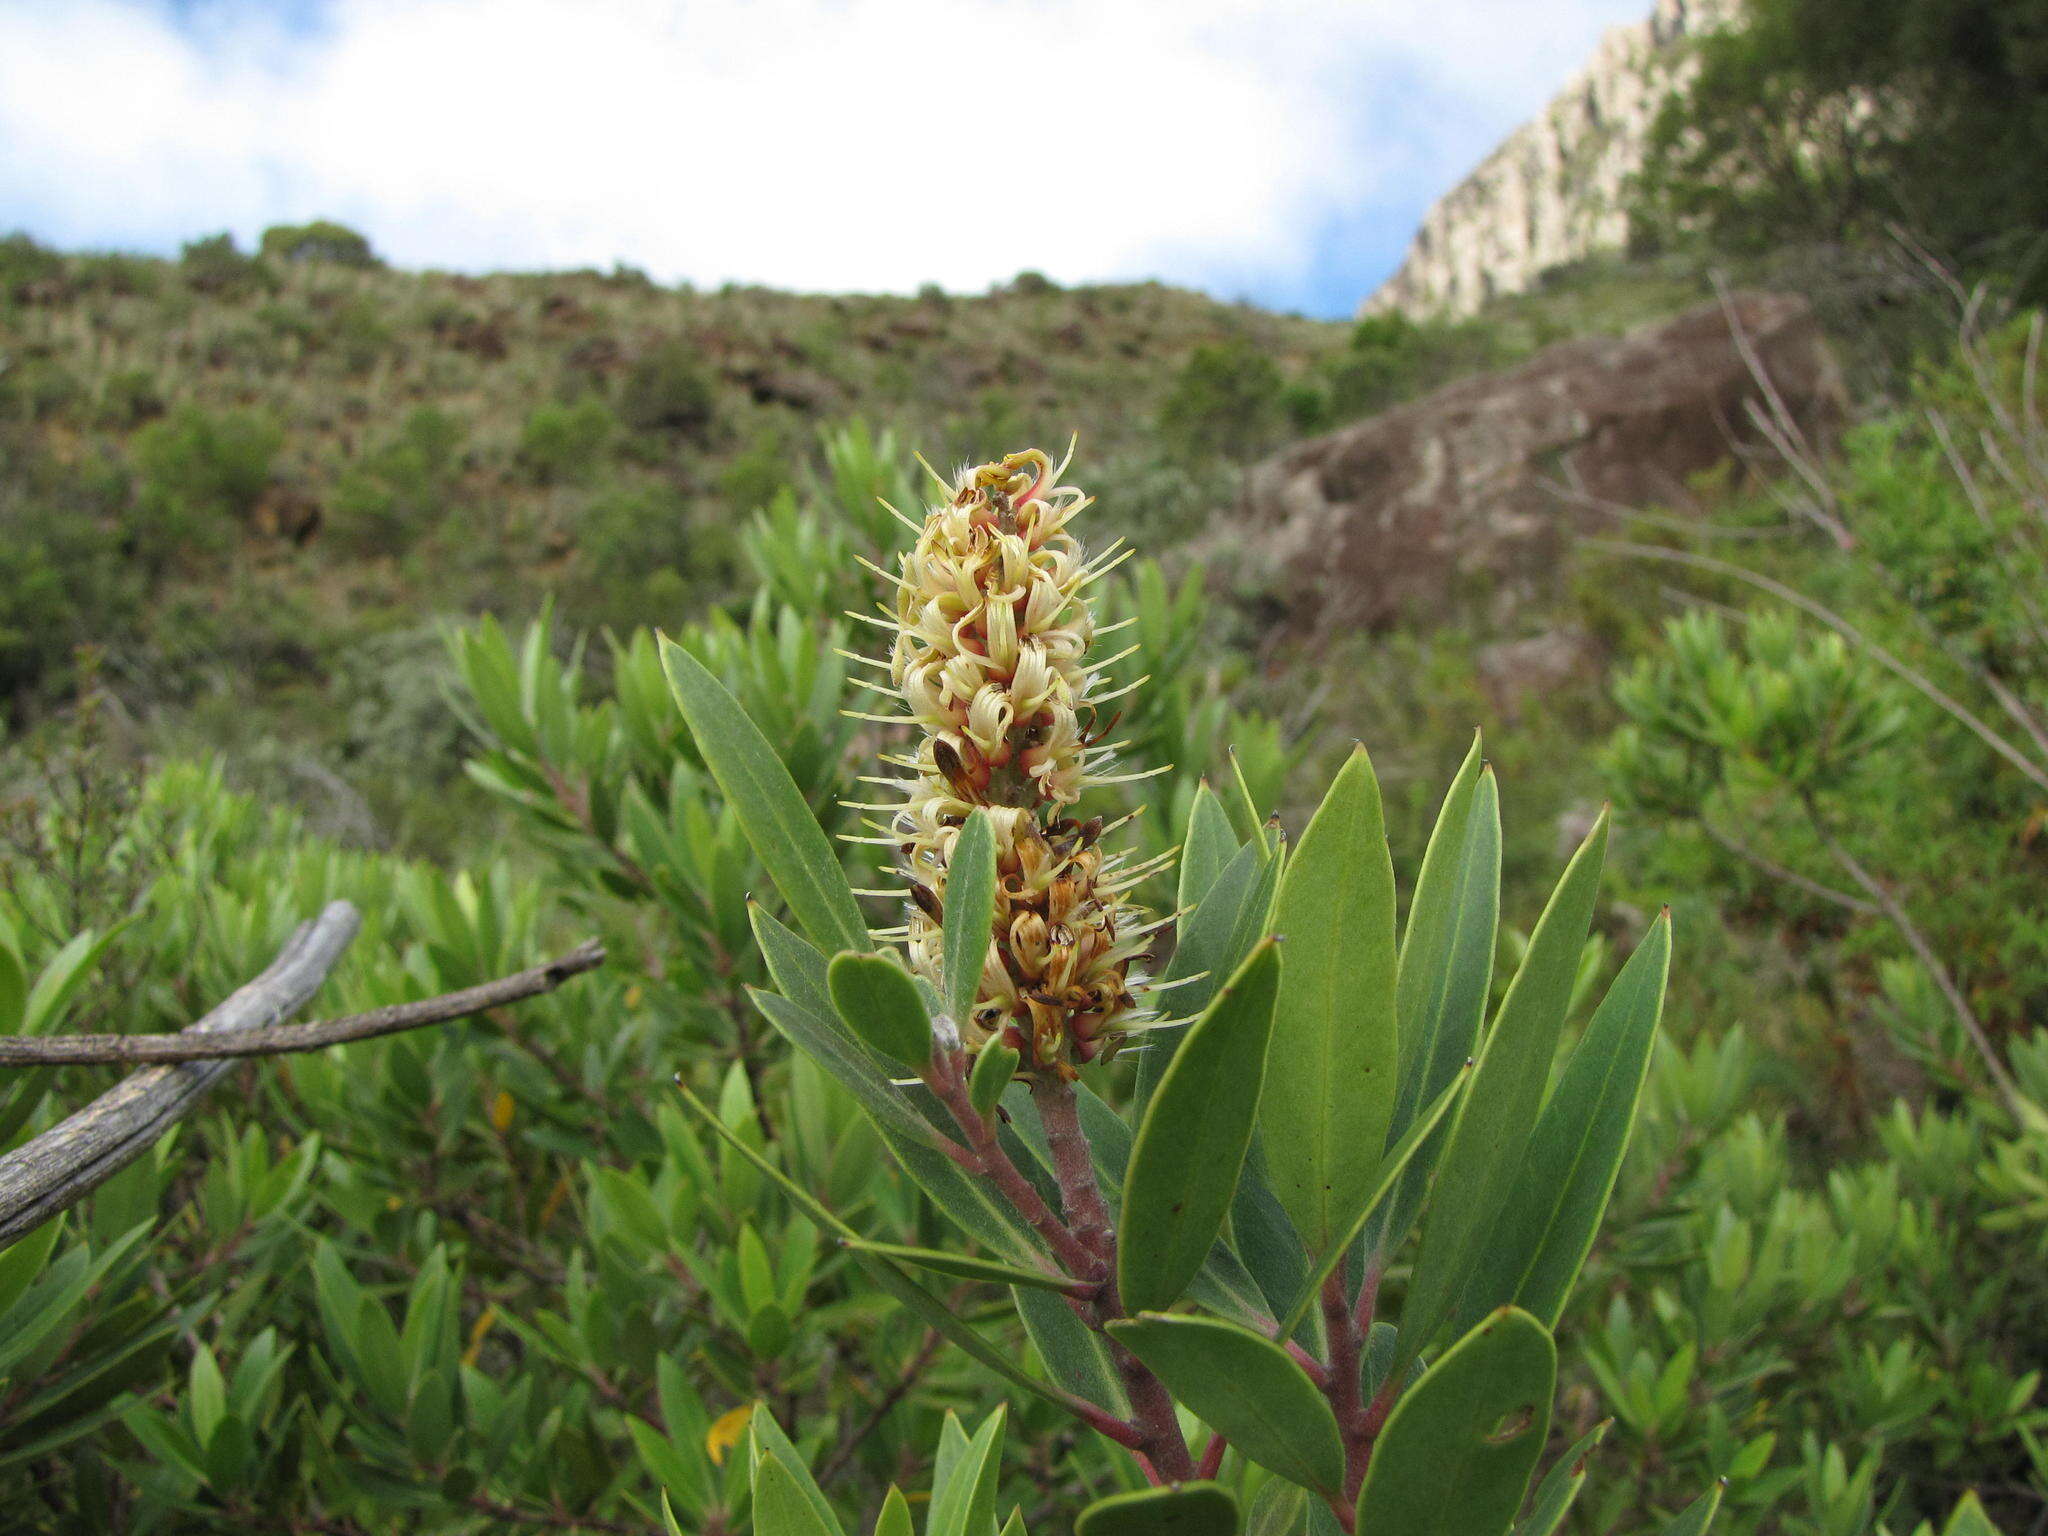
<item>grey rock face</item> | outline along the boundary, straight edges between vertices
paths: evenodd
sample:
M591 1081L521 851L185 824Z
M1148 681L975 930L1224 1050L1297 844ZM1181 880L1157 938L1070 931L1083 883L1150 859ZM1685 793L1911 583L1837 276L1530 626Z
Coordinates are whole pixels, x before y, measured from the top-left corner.
M1622 198L1626 181L1640 166L1649 129L1668 94L1689 75L1688 42L1735 19L1741 0L1659 0L1652 16L1643 23L1609 29L1592 58L1536 118L1520 127L1428 212L1399 271L1365 302L1365 313L1398 312L1415 319L1467 316L1493 296L1525 290L1547 269L1624 245L1628 231Z
M1285 603L1297 634L1424 621L1456 604L1500 621L1557 586L1569 541L1581 530L1612 531L1616 525L1593 504L1637 508L1679 500L1685 481L1755 438L1744 405L1758 390L1733 341L1728 315L1715 303L1620 336L1579 339L1548 348L1516 369L1469 379L1329 435L1301 443L1248 471L1232 541L1238 569L1267 580ZM1838 424L1845 404L1840 376L1807 301L1796 296L1739 292L1729 308L1809 440L1824 443Z

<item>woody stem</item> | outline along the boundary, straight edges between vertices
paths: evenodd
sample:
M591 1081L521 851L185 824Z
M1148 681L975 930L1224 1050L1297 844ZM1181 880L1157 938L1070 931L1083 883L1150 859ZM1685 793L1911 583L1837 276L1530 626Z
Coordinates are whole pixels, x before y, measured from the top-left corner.
M1076 1237L1100 1257L1106 1267L1114 1267L1114 1226L1099 1188L1088 1141L1079 1121L1077 1094L1071 1084L1048 1077L1033 1082L1031 1090L1047 1139L1065 1211Z
M990 1124L974 1107L968 1093L963 1052L935 1051L926 1082L952 1115L968 1145L954 1160L988 1180L1047 1244L1062 1266L1078 1279L1092 1280L1098 1277L1099 1261L1093 1249L1083 1244L1050 1207L1001 1146Z
M1032 1082L1032 1094L1048 1143L1065 1212L1076 1236L1097 1254L1103 1282L1095 1300L1096 1327L1126 1314L1115 1280L1116 1233L1095 1173L1090 1146L1079 1120L1078 1097L1071 1083L1047 1077ZM1173 1403L1162 1383L1121 1343L1111 1339L1108 1346L1132 1407L1134 1421L1146 1437L1145 1460L1158 1476L1170 1481L1184 1481L1194 1476L1194 1462L1179 1425Z

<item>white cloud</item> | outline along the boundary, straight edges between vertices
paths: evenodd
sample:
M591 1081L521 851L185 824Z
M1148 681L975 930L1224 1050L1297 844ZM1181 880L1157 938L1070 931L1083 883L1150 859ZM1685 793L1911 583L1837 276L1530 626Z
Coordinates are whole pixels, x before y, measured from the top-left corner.
M1390 179L1427 173L1446 186L1482 147L1548 96L1607 24L1646 9L1647 0L1310 0L1268 5L1204 0L334 0L296 18L248 4L206 4L182 14L114 0L0 1L0 219L67 242L169 244L196 233L329 214L359 225L395 261L473 269L633 262L662 277L836 289L977 288L1030 267L1064 281L1151 274L1192 282L1221 271L1288 277L1318 259L1318 231L1391 198ZM1381 244L1398 247L1418 210L1408 186Z

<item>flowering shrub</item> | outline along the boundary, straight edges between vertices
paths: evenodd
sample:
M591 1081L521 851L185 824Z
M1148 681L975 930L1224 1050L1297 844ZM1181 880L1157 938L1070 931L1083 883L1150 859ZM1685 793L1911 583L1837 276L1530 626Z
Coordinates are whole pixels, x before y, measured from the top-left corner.
M1206 786L1191 801L1172 918L1149 924L1128 903L1150 867L1118 854L1114 824L1085 813L1091 790L1120 781L1106 705L1122 695L1097 656L1089 589L1118 556L1085 559L1071 527L1088 502L1030 451L964 471L926 514L880 614L891 647L874 690L899 708L860 717L914 726L914 742L889 755L862 842L888 850L902 921L871 930L827 836L761 730L689 649L664 644L662 662L696 745L797 926L754 904L750 921L774 985L751 996L773 1025L837 1081L966 1245L932 1248L874 1242L792 1180L787 1196L852 1251L875 1282L1025 1394L1051 1402L1128 1452L1141 1485L1081 1515L1083 1529L1235 1531L1244 1494L1260 1528L1506 1534L1521 1514L1549 1427L1557 1357L1551 1337L1619 1169L1657 1026L1669 953L1668 918L1652 923L1545 1095L1591 922L1607 832L1603 817L1570 862L1489 1025L1500 851L1496 788L1476 745L1449 789L1401 931L1377 783L1363 747L1352 754L1294 847L1238 791L1238 822ZM933 1274L1008 1287L1044 1374L1008 1356L925 1285ZM1577 1449L1561 1460L1522 1531L1556 1530L1578 1489ZM801 1498L772 1520L756 1484L757 1526L770 1536L806 1529ZM1676 1528L1703 1530L1720 1495L1710 1491ZM1155 967L1153 937L1170 927L1174 950ZM1139 1056L1134 1075L1104 1074L1123 1054Z

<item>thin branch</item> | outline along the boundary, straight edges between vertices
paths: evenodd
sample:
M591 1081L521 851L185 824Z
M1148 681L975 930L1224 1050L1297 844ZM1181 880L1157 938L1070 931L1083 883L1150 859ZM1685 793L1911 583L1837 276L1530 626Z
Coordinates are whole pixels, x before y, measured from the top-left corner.
M1698 823L1707 837L1726 851L1752 865L1767 875L1812 895L1864 916L1882 916L1882 909L1876 904L1808 877L1763 855L1703 818Z
M830 1486L839 1473L886 1418L917 1384L936 1357L943 1337L936 1329L927 1328L919 1348L902 1373L877 1402L860 1425L842 1440L818 1470L817 1479L821 1486Z
M1810 799L1804 804L1810 824L1825 848L1850 877L1882 909L1943 994L1980 1057L2006 1109L2017 1120L2024 1121L2022 1099L1983 1026L1945 964L1891 891L1860 864L1829 830Z
M232 1068L231 1060L151 1067L130 1075L84 1108L0 1158L0 1244L11 1242L77 1202L149 1148L169 1127L192 1110L207 1090ZM351 903L336 901L294 932L267 969L191 1026L191 1034L232 1033L276 1024L304 1005L316 992L359 929L361 917Z
M179 1063L289 1054L358 1041L458 1019L554 990L565 980L603 964L606 951L592 939L563 956L512 975L447 994L322 1021L215 1032L202 1036L193 1031L155 1035L87 1034L48 1037L0 1036L0 1066Z

